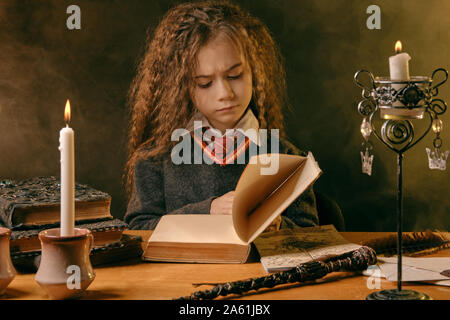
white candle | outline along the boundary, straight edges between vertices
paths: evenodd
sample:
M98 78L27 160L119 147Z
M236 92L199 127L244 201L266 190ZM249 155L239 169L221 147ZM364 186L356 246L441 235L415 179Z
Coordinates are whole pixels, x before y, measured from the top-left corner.
M409 61L411 58L408 53L401 53L402 49L401 41L397 41L395 45L395 49L396 55L389 57L389 64L390 74L391 80L410 80L409 71Z
M59 140L60 144L59 148L61 156L60 163L61 161L61 194L60 211L61 227L60 236L74 236L75 206L74 196L75 180L74 168L75 164L74 157L74 131L69 127L70 117L70 103L67 99L65 110L65 115L66 127L61 129Z
M389 57L389 64L390 76L391 80L407 81L410 80L409 71L409 61L411 58L408 53L401 53L402 49L401 41L397 41L395 45L395 49L396 55ZM393 84L392 87L397 91L401 90L406 85L398 84ZM393 102L393 106L403 106L403 104L399 101Z

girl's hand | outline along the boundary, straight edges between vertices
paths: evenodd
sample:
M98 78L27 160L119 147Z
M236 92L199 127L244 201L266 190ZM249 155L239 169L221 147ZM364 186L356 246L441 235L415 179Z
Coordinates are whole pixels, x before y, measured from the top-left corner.
M215 199L211 202L210 214L213 215L221 215L219 214L227 215L231 215L232 213L232 207L234 196L235 191L233 190Z

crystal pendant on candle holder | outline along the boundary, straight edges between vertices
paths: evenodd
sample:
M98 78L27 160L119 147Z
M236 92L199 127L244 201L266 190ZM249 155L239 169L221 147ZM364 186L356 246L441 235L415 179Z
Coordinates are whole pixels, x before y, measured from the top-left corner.
M361 125L360 130L362 135L366 142L369 138L373 130L372 131L372 127L369 121L367 121L367 118L364 118Z
M437 118L433 119L432 125L432 129L435 134L438 135L442 132L443 128L443 125L442 120L436 117Z
M446 170L446 165L447 159L450 153L450 151L448 150L442 153L440 151L442 144L442 139L440 138L440 134L443 129L443 124L441 120L436 116L432 123L432 129L436 136L433 142L434 150L432 152L430 148L426 148L426 150L428 157L429 168L431 169Z
M362 144L363 148L365 149L364 154L362 151L360 152L362 165L362 172L370 176L371 176L372 170L372 166L374 155L370 155L370 150L372 150L372 145L369 139L372 132L372 127L369 121L367 121L367 118L364 118L362 122L360 130L362 135L364 139L364 141Z
M435 148L432 152L430 148L426 148L426 150L428 157L429 168L431 169L435 169L442 170L442 171L446 170L446 164L448 156L450 153L450 151L448 150L442 153L440 153L440 149L439 148Z
M360 152L362 164L362 172L370 176L371 176L372 170L372 166L374 155L370 155L369 150L369 148L366 148L364 154L362 151Z

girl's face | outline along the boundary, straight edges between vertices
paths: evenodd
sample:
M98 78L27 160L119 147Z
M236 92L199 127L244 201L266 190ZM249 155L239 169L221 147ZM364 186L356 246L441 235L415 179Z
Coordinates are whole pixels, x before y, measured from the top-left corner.
M246 111L252 97L252 77L250 69L242 53L230 38L221 33L211 40L199 50L197 57L197 68L194 75L195 85L192 94L192 99L195 106L208 120L210 124L224 133L226 129L232 129Z

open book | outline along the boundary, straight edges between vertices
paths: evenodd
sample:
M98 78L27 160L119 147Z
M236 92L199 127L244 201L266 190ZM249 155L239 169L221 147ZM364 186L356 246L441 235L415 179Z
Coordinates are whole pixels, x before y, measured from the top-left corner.
M313 184L322 172L310 152L307 157L286 154L256 155L252 157L242 174L236 186L232 210L232 215L210 215L206 214L180 215L166 215L162 217L149 239L147 246L142 258L147 261L192 262L201 263L245 263L249 255L252 241L256 238L297 198L309 187ZM277 173L272 175L263 175L264 169L271 165L267 163L267 156L272 156L271 161L279 161Z

